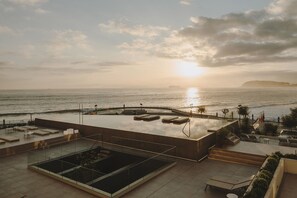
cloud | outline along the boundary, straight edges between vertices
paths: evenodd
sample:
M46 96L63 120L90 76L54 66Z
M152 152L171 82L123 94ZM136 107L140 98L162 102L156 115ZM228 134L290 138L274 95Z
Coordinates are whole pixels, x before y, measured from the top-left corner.
M288 62L297 62L297 0L274 0L268 7L261 10L255 10L239 13L230 13L220 17L214 18L199 16L190 18L192 25L173 31L162 40L143 40L136 39L130 43L126 42L119 46L121 49L131 51L142 51L146 54L155 54L156 56L177 59L195 59L199 65L209 67L232 66L245 65L259 63Z
M100 23L99 26L101 30L111 33L128 34L133 36L144 37L155 37L159 35L159 34L163 32L168 31L168 28L165 27L155 26L135 25L131 24L127 21L121 20L123 21L115 21L111 20L106 23Z
M0 24L0 34L16 35L15 34L17 33L15 31L10 28L6 26L1 26Z
M132 62L118 61L102 61L98 62L84 61L75 61L70 63L73 65L83 65L88 66L93 68L102 69L111 69L113 67L117 67L133 65L137 64Z
M133 64L136 64L134 63L129 62L113 61L105 61L103 62L98 62L93 64L93 65L103 67L108 67L121 66L125 66Z
M35 13L40 14L47 14L50 12L46 10L41 8L38 8L34 10Z
M270 4L266 10L269 13L274 15L287 16L292 16L296 18L297 12L297 1L295 0L276 0Z
M191 0L180 0L180 4L185 5L190 5L191 4Z
M135 65L136 64L131 62L111 61L94 62L88 61L79 61L71 62L70 64L58 62L50 63L46 63L39 65L25 65L23 64L22 66L14 64L10 62L0 61L0 71L3 70L7 71L28 72L33 73L31 72L38 73L48 73L58 75L63 75L71 73L84 74L88 73L101 72L99 73L106 72L110 72L112 71L114 67L120 67L124 66Z
M205 66L217 66L240 65L255 63L286 62L290 62L297 61L297 54L295 53L297 48L297 25L296 21L297 13L297 6L296 1L286 0L275 0L268 8L258 11L250 11L242 13L231 13L219 18L195 17L191 18L193 25L180 30L178 34L185 39L195 48L195 57L198 62ZM207 54L201 55L203 51L207 51Z
M70 57L81 56L88 52L90 52L92 49L87 36L83 33L79 31L71 30L67 30L63 31L54 31L54 37L47 46L47 50L50 55L56 58Z
M9 2L19 5L30 6L34 6L47 2L47 0L8 0Z
M13 63L8 61L0 61L0 70L7 70L13 68Z
M297 62L297 0L274 0L268 7L261 10L255 10L239 13L230 13L218 18L214 18L199 16L190 18L192 25L182 28L178 30L163 32L167 35L161 39L158 37L151 39L139 38L135 39L131 42L125 42L118 46L125 52L143 53L160 57L175 59L183 59L196 60L200 66L212 67L244 65L260 63L287 62Z

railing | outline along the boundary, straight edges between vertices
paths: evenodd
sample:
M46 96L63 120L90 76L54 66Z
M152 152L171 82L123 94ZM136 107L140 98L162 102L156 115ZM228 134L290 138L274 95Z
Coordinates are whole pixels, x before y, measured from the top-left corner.
M167 169L174 165L168 156L176 152L174 146L118 137L111 137L112 141L107 143L102 141L102 134L80 138L64 144L46 146L42 149L33 151L28 153L28 167L36 171L55 178L69 184L87 191L92 191L91 193L101 196L105 196L109 197L120 196L134 188L138 185L157 175L158 173Z

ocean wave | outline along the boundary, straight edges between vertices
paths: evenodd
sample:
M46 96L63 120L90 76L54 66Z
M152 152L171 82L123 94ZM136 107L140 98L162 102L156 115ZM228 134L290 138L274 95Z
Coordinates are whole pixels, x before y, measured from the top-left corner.
M4 113L0 113L0 116L18 116L22 115L37 114L42 114L57 113L72 113L77 112L80 110L78 109L66 109L64 110L57 110L49 111L33 112L22 112L18 113L16 112Z
M296 102L286 103L280 103L266 104L251 106L249 106L249 108L253 108L254 109L259 108L270 107L281 106L296 105L297 105L297 100Z

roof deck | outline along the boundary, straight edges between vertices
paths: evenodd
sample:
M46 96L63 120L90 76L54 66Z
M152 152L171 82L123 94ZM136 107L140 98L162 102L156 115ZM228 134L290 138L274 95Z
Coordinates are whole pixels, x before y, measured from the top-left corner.
M86 125L127 131L131 131L140 133L144 133L157 135L191 139L196 139L200 138L204 136L208 133L208 130L217 129L225 125L227 122L226 120L222 120L201 118L190 118L191 121L187 125L183 124L163 123L161 120L164 118L171 117L173 116L161 116L160 119L151 121L134 120L134 116L124 115L83 115L83 124ZM41 115L39 118L72 123L78 124L79 119L78 115L72 114L55 114L51 115L50 114L46 115Z

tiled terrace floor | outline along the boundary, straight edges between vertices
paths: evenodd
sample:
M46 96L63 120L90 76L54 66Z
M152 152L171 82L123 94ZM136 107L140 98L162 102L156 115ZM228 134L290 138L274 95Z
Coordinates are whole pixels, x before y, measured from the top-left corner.
M219 191L214 189L208 189L204 191L206 181L211 177L216 175L241 176L245 177L256 173L259 167L237 165L207 159L200 163L181 160L177 160L177 164L171 169L142 185L125 195L125 197L161 197L177 197L222 198L226 196L226 192ZM44 197L59 197L84 198L93 197L93 196L85 192L53 179L39 174L27 169L27 152L9 157L0 158L0 198L18 198L25 194L27 198Z
M296 191L297 175L285 173L283 177L282 183L280 189L279 188L278 198L295 198L296 196Z

